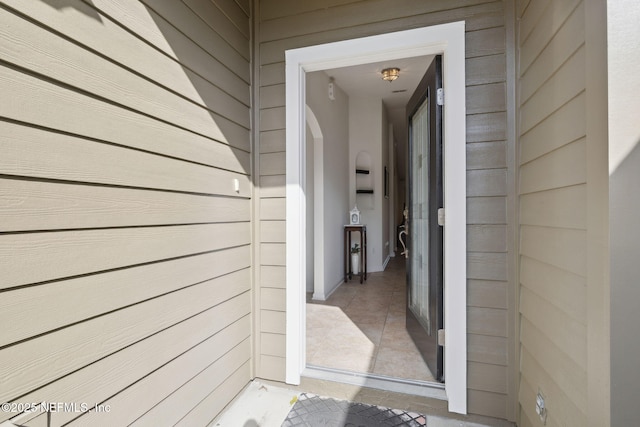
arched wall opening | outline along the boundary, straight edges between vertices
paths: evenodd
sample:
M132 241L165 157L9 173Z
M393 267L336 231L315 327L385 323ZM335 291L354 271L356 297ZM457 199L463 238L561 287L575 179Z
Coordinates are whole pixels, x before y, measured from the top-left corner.
M306 174L307 184L306 188L312 190L306 192L308 198L306 203L307 211L307 223L314 225L310 229L313 233L307 233L307 237L311 237L311 242L307 242L306 272L307 282L306 292L313 292L312 299L326 300L325 283L324 236L324 219L322 213L324 209L324 187L323 183L324 177L324 147L323 134L319 122L310 107L306 104L305 109L306 126L311 140L307 139L306 144L307 154L306 159L307 169Z

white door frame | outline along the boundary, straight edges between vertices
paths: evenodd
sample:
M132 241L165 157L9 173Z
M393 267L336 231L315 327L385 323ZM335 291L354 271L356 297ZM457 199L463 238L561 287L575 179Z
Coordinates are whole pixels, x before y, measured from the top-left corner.
M306 263L305 142L306 135L305 106L305 73L327 69L416 56L443 54L443 81L446 103L443 120L444 196L446 219L444 230L444 322L446 331L445 372L445 386L450 412L467 413L466 256L466 183L465 24L457 22L295 49L286 51L286 292L286 383L299 384L301 374L306 365Z

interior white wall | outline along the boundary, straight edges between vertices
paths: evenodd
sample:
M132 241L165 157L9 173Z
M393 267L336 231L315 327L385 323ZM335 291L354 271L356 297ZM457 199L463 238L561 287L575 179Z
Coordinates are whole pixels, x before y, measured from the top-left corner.
M640 392L640 371L637 366L640 359L640 341L637 330L640 323L640 311L637 306L640 299L640 287L637 282L640 275L639 253L640 229L637 216L640 211L640 194L637 189L640 178L640 124L637 117L640 112L640 76L637 72L640 68L640 9L635 0L608 0L607 6L608 48L609 146L609 198L611 307L611 426L640 425L640 414L637 403Z
M389 183L388 181L389 197L389 230L390 256L393 257L396 255L396 240L397 242L396 229L397 224L396 215L396 210L395 171L396 160L395 155L395 142L393 125L391 123L389 127L388 160L388 175Z
M385 197L384 179L385 180L384 174L385 166L389 170L389 135L390 125L387 111L383 104L382 109L381 126L382 124L381 135L381 145L380 149L381 157L381 166L379 178L381 186L380 198L382 211L381 214L381 223L382 239L381 243L382 247L381 254L383 270L390 256L391 245L389 227L390 207L389 198Z
M315 206L316 220L322 221L323 244L322 253L315 256L322 256L323 282L315 281L313 299L325 300L343 281L343 226L347 220L349 208L348 197L348 114L348 95L334 82L334 100L330 100L328 96L329 77L324 71L306 74L306 103L313 112L322 132L322 157L324 158L321 175L315 170L316 182L315 192L319 191L318 187L322 184L322 203ZM314 246L318 251L318 244ZM308 230L312 224L308 224Z
M383 271L383 263L382 226L383 222L382 211L383 188L382 173L382 127L383 105L381 99L360 97L350 97L349 102L349 198L351 207L357 204L361 218L361 223L367 225L367 266L368 272ZM367 178L372 183L374 194L356 194L356 176L355 171L357 164L356 160L360 152L367 152L371 160L371 167L370 174Z

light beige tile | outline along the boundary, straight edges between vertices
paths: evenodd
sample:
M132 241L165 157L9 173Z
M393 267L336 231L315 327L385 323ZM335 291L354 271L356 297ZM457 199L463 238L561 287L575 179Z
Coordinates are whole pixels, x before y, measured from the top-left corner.
M381 347L377 355L373 372L378 374L402 378L423 380L426 381L433 381L434 379L426 364L418 352L405 349L398 349Z
M354 282L345 283L325 302L310 301L307 305L307 359L309 364L358 372L373 372L394 377L433 380L431 374L423 361L405 328L406 304L406 286L403 260L389 263L388 271L371 274L364 285Z
M314 354L314 360L308 362L311 364L356 372L371 372L374 364L373 351L373 346L356 349L357 348L343 348L327 347L319 351Z

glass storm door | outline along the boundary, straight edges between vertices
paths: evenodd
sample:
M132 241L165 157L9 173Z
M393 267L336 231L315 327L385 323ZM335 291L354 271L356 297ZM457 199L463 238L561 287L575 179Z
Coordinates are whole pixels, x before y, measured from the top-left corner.
M407 329L436 380L443 382L443 347L438 344L438 330L443 328L443 230L438 224L438 209L443 206L442 176L442 107L437 101L437 89L442 87L441 56L437 56L433 61L411 99L407 107L409 130L409 164L407 222L408 243L407 272Z

